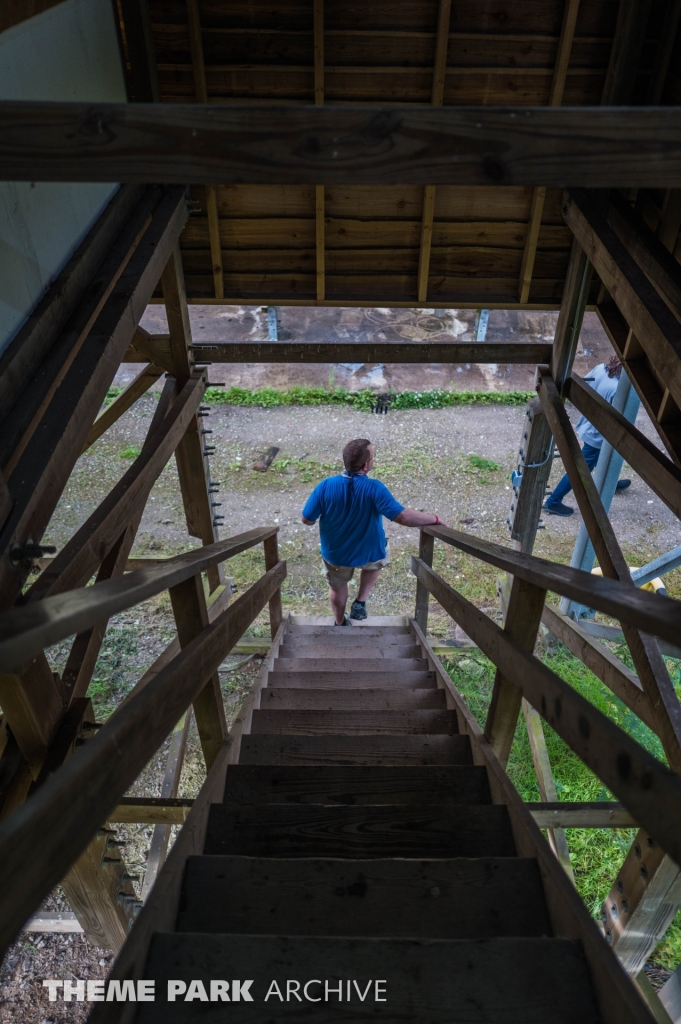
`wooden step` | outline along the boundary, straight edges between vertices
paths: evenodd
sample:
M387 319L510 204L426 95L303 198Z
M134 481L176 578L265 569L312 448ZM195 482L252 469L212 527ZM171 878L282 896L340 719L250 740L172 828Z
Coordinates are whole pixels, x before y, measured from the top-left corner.
M456 712L445 710L388 711L342 710L338 711L318 710L276 710L257 710L253 711L251 733L275 735L319 735L323 734L340 735L412 735L419 734L452 736L458 733Z
M531 937L472 940L385 939L160 933L153 936L143 977L156 979L156 1001L136 1003L136 1020L143 1024L214 1024L228 1019L233 1024L264 1024L318 1020L323 1024L445 1024L597 1024L600 1018L593 998L588 970L580 943L566 939ZM253 980L249 991L252 1001L217 1003L166 1001L167 980L183 980L187 985L199 977L209 989L209 979ZM293 996L286 1002L286 979L298 980L301 1003ZM275 979L283 998L272 995L266 1000ZM321 998L321 1003L307 1002L304 985L310 999ZM355 990L360 990L366 1001L361 1002Z
M370 807L275 804L248 805L223 803L211 805L204 850L207 855L235 855L259 857L405 858L514 857L515 851L507 808L501 805L477 805L435 804L375 806Z
M470 739L466 736L361 736L333 735L301 736L251 735L242 736L239 762L243 764L300 765L428 765L471 764Z
M491 799L486 768L469 764L452 766L310 766L237 765L230 765L227 772L224 799L233 803L286 803L363 805L382 804L421 804L426 793L429 803L489 803Z
M353 645L326 644L302 645L295 643L284 644L280 647L279 654L280 659L322 659L365 660L388 659L392 661L412 660L423 661L421 649L415 645L382 645L377 641L369 644Z
M407 626L361 626L353 623L352 627L341 627L314 625L298 625L293 623L287 629L286 636L306 636L310 637L331 635L336 636L344 635L350 629L360 629L362 636L380 637L387 636L395 637L412 635Z
M176 923L177 931L224 933L304 935L426 937L437 939L462 939L552 934L538 868L535 859L486 857L439 860L354 860L253 858L234 856L189 857L185 871L183 908Z
M340 686L347 688L387 688L393 690L404 688L437 688L435 672L429 671L409 671L404 672L396 670L384 671L359 671L353 668L352 672L342 671L271 671L268 676L267 687L325 688L336 689Z
M425 659L417 658L403 659L387 657L367 658L363 656L359 658L331 657L276 658L273 663L272 670L276 672L353 672L358 672L391 671L405 673L411 671L428 671L428 664Z
M349 688L345 689L321 689L285 687L267 687L261 691L260 709L293 709L342 710L384 710L389 711L404 710L437 709L446 707L445 691L437 688L409 689L382 688L370 689Z
M350 646L377 643L383 646L399 647L416 643L415 638L410 633L396 634L385 634L379 631L338 629L334 632L328 632L317 635L302 634L295 632L286 633L283 638L283 644L293 643L305 645L324 644L346 644Z

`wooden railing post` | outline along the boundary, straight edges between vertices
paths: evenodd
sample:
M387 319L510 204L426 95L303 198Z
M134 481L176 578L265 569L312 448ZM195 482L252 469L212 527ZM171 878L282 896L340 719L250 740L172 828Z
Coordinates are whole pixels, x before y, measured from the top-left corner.
M415 607L415 620L419 627L425 635L427 631L429 604L429 591L421 580L417 580L416 598ZM420 530L419 558L429 566L432 566L433 561L434 543L434 537Z
M196 698L193 705L207 772L211 768L225 740L227 732L219 675L216 669ZM202 579L200 573L170 588L169 592L176 622L180 646L184 648L210 624Z
M282 608L281 589L277 588L269 602L270 624L271 636L273 640L281 624L283 615ZM267 572L274 567L279 561L277 534L275 534L264 541L265 568Z

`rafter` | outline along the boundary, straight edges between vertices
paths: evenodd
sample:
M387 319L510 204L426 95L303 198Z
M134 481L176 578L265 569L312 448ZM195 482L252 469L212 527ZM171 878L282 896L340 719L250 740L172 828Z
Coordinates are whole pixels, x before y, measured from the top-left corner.
M562 102L579 7L580 0L566 0L549 98L549 106L560 106ZM536 187L533 191L530 209L530 213L520 273L519 288L519 301L524 304L528 301L537 249L546 194L546 187Z
M438 21L436 33L431 105L439 108L443 103L448 51L449 33L451 10L451 0L439 0ZM417 284L417 296L419 304L427 301L427 297L436 192L435 186L426 185L424 192Z
M324 18L324 0L314 0L313 13L314 23L313 27L314 69L314 102L317 107L325 104L325 93ZM325 186L317 184L315 188L315 232L316 254L316 297L318 301L323 301L326 296L325 255Z

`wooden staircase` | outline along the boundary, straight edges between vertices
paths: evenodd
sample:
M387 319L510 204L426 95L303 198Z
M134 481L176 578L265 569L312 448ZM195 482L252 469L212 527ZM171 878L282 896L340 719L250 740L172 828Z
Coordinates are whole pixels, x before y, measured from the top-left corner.
M137 1004L139 1022L307 1019L334 1021L452 1022L456 1024L588 1024L600 1020L581 941L554 936L537 858L518 856L508 806L492 798L487 765L474 762L471 736L459 734L457 711L415 628L399 624L353 628L286 624L236 763L228 767L223 801L210 807L203 854L187 858L175 931L153 935L143 977L157 979L157 1001ZM201 980L210 999L210 980L248 981L253 1002L165 1000L166 979Z

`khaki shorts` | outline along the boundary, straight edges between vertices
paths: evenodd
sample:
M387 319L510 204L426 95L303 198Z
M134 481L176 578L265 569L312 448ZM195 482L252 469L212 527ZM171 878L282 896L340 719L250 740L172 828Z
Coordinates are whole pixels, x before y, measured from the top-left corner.
M331 589L336 590L340 589L343 585L348 583L352 578L356 569L372 571L381 569L390 563L390 553L389 546L386 542L386 556L379 561L371 562L359 567L336 566L329 563L322 557L323 566L322 570L322 574Z

